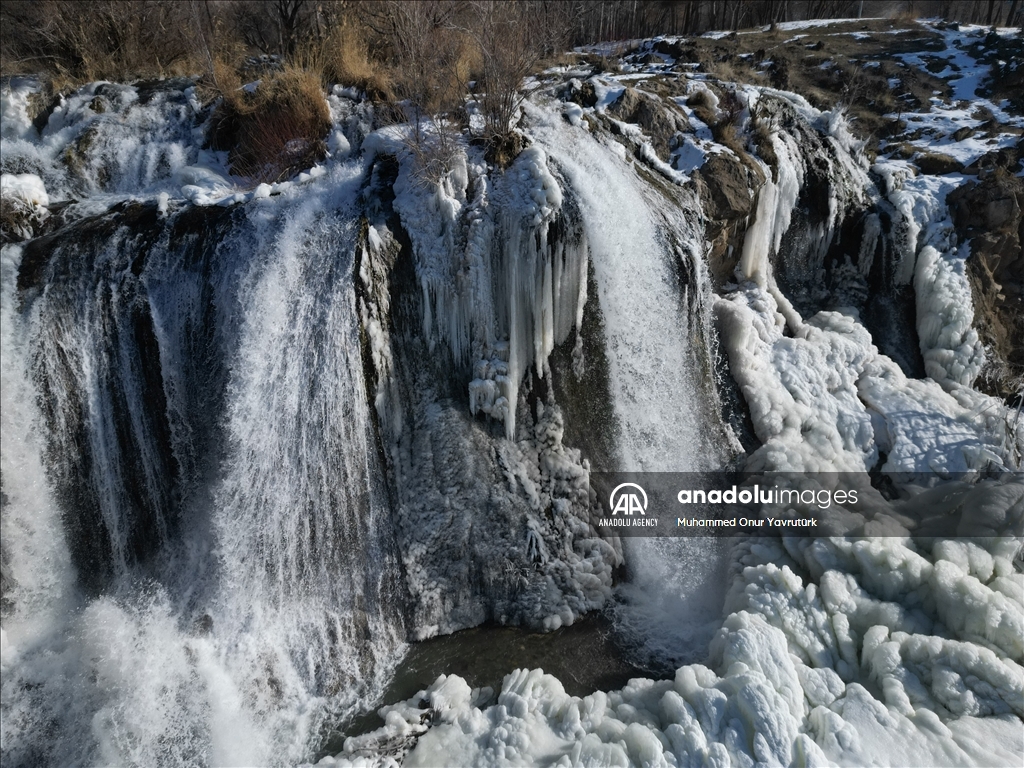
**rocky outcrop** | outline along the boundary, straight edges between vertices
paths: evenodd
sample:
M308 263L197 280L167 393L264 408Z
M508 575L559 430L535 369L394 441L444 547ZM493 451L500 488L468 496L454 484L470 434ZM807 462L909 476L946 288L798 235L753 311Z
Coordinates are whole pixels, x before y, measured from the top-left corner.
M700 169L693 174L707 217L706 230L710 246L708 256L710 270L716 285L720 286L731 279L741 251L742 237L746 229L747 219L752 212L756 197L753 192L763 184L764 178L759 175L752 163L744 162L734 155L722 153L711 155Z
M995 395L1011 400L1019 396L1024 382L1024 258L1022 251L1024 235L1024 179L998 166L994 171L981 173L977 182L971 181L949 195L947 201L959 234L970 242L971 254L967 264L975 309L974 324L986 345L989 356L978 383L979 387Z
M673 140L677 132L689 131L690 127L685 117L681 114L671 111L661 102L645 95L633 88L627 87L617 101L610 107L610 111L616 118L625 122L638 124L650 140L652 146L660 158L667 161L671 151L675 146Z
M951 173L958 173L964 170L964 165L954 158L946 154L930 152L925 152L918 155L915 160L917 166L921 173L928 175L943 175Z

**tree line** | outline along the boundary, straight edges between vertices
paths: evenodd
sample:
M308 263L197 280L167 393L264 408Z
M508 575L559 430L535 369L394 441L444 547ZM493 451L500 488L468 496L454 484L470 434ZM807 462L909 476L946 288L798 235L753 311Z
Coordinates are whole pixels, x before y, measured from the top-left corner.
M35 73L49 76L49 92L65 91L83 82L196 75L207 97L221 97L213 140L233 149L233 165L248 175L275 177L308 162L308 156L263 173L266 157L278 157L295 137L309 137L309 158L318 154L327 119L323 109L307 110L311 94L337 83L357 87L376 103L380 121L405 121L415 126L414 146L429 177L446 167L454 126L467 127L466 100L471 93L485 126L476 136L486 142L496 162L506 161L518 152L513 124L521 102L523 77L577 45L668 35L695 35L710 30L734 30L813 18L847 18L901 15L938 16L969 22L1012 25L1024 22L1024 0L579 0L5 0L0 6L0 74ZM240 91L239 85L261 79L259 92Z
M1017 0L652 0L224 0L6 0L0 7L0 67L4 72L47 72L78 80L97 78L116 79L212 70L216 59L233 63L248 55L310 58L310 50L340 44L359 47L367 65L384 69L411 66L423 71L423 58L445 58L440 67L451 68L452 47L475 48L475 59L500 56L500 47L524 46L538 58L587 43L665 35L694 35L710 30L731 30L803 19L898 15L937 16L965 22L1012 26L1024 23L1024 2Z

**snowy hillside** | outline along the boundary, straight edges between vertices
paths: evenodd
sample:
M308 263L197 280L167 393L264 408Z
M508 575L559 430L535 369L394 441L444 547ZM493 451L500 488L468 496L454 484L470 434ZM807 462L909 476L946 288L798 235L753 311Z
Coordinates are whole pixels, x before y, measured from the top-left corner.
M1019 89L1024 47L1019 31L874 20L783 24L771 30L591 46L529 79L517 124L524 148L505 168L477 138L481 94L465 104L466 126L389 124L379 104L343 84L326 96L331 120L324 160L288 180L258 184L233 174L229 154L211 148L211 112L190 80L90 84L40 109L42 83L30 77L5 80L2 93L3 754L5 764L625 765L1017 765L1024 753L1024 418L1023 105ZM818 537L631 538L599 524L596 472L715 472L780 473L803 489L855 488L860 496ZM599 612L627 661L646 673L618 689L574 695L543 669L508 669L500 688L474 687L444 664L406 701L390 697L415 644L475 626L511 625L556 634ZM814 513L806 501L778 511Z

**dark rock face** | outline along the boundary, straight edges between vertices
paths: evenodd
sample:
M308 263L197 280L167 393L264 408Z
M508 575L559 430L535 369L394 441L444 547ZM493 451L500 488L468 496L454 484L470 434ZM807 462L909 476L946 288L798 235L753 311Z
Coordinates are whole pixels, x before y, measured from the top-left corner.
M610 109L615 117L625 122L639 124L651 141L652 146L660 158L667 161L673 146L673 139L677 132L690 130L685 116L669 111L662 103L644 95L632 88L627 88Z
M34 210L17 198L3 196L0 200L0 244L23 241L36 235L42 224L44 212Z
M744 164L721 155L712 155L699 170L711 200L714 218L731 220L748 216L752 209L753 199L750 193L748 170Z
M751 190L759 188L764 178L757 178L752 165L730 155L716 154L709 157L702 167L693 174L707 217L707 237L711 247L708 254L710 270L717 286L730 280L740 255L743 234L746 230L747 217L753 212L755 198Z
M1005 147L989 152L975 160L964 171L973 175L1001 168L1013 172L1019 169L1018 164L1024 153L1024 138L1012 147Z
M577 87L570 87L566 95L567 100L574 102L585 108L591 108L595 106L598 100L594 84L588 80Z
M969 182L948 196L947 201L959 234L970 241L971 255L967 263L975 310L974 324L983 338L989 353L989 358L978 383L980 387L991 394L1009 399L1017 397L1024 382L1024 256L1021 251L1024 235L1024 180L1008 171L999 168L991 172L981 174L977 182Z

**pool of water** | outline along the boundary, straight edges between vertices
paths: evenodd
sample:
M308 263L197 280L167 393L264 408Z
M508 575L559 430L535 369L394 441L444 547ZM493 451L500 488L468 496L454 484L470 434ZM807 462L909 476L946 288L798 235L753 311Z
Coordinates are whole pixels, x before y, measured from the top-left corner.
M540 668L558 678L569 695L584 696L599 690L612 690L623 687L632 677L652 677L652 671L635 665L626 660L627 655L615 636L611 622L602 615L588 615L570 626L552 632L540 633L513 627L481 626L413 644L381 699L373 709L355 717L325 733L324 747L316 757L342 752L345 738L374 730L384 724L376 710L382 706L407 700L428 687L442 674L461 676L474 688L491 687L496 697L506 675L519 668Z

